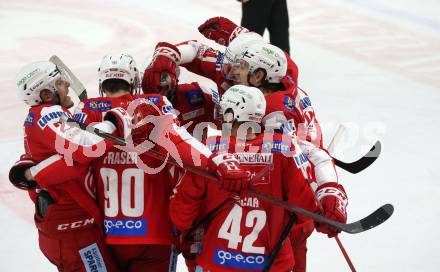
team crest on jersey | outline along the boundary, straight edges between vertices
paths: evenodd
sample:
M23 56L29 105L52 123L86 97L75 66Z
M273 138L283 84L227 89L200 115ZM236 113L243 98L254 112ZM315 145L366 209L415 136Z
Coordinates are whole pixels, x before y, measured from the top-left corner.
M158 104L160 102L161 98L160 96L148 96L147 99L154 104Z
M294 112L295 107L293 106L295 105L293 99L288 96L284 96L284 105L285 109L289 111Z
M286 141L279 141L275 140L273 141L267 141L263 142L262 147L262 151L265 152L277 152L286 153L290 152L291 144L290 142Z
M202 105L205 101L205 99L202 91L197 89L193 89L185 93L185 95L187 99L189 104L193 106L197 106Z
M67 113L63 111L57 111L55 112L51 112L41 117L38 121L38 125L43 129L49 122L58 121L59 118L63 115L69 117Z
M89 110L99 111L103 112L104 111L108 111L112 109L112 105L111 101L87 101L86 104L86 108Z
M25 126L32 126L34 125L34 121L35 115L33 113L29 113L25 120L24 125Z
M301 105L303 109L305 109L312 106L312 105L311 101L309 97L304 97L304 98L300 100Z

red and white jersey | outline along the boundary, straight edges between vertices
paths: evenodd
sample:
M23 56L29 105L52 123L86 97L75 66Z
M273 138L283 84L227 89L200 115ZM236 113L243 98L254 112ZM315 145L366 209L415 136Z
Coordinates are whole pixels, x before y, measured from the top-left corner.
M25 151L38 164L30 168L31 172L40 188L44 188L48 191L55 203L75 203L80 206L85 210L99 223L102 219L98 208L85 187L85 181L90 180L90 174L88 171L88 162L100 154L95 151L102 148L104 150L110 148L112 144L106 142L100 137L85 132L79 129L60 122L60 117L64 115L70 117L72 116L67 109L58 105L54 105L42 104L42 105L31 107L24 123L24 129L25 135L24 139ZM31 191L30 196L35 202L35 192Z
M169 197L171 196L174 183L164 162L153 159L144 154L139 154L134 151L114 147L102 157L94 161L94 167L97 189L97 201L105 216L104 223L106 235L106 242L110 244L169 244L173 243L172 225L168 213ZM164 128L157 124L151 129L149 137L156 129L165 135L165 129L170 130L168 142L154 141L160 145L159 150L164 153L169 151L173 157L178 156L188 163L192 163L191 155L199 150L201 144L196 142L188 133L177 126L173 108L166 98L155 94L150 94L134 96L128 94L120 97L110 98L94 98L86 100L80 105L75 113L75 118L81 122L90 123L101 121L104 113L115 107L130 108L131 103L147 103L151 109L150 113L158 120L172 120L172 124ZM205 165L210 153L207 148L203 147L201 151ZM176 148L176 153L167 149L167 143ZM151 170L146 172L146 166Z
M338 182L338 178L332 158L323 147L322 132L309 96L302 89L297 86L298 74L298 67L286 52L288 63L286 77L280 81L286 89L277 91L265 95L267 104L265 122L269 119L274 120L274 128L281 128L283 132L292 135L296 135L300 146L312 164L313 170L315 173L315 180L318 186L327 182ZM205 77L209 78L216 82L221 95L233 84L231 81L226 80L222 72L223 59L224 57L222 53L196 41L188 41L177 45L182 55L181 60L181 65L190 71Z
M212 79L217 84L219 93L223 94L227 89L233 85L233 82L225 78L222 72L222 68L224 59L224 54L212 48L197 41L191 40L176 45L181 53L181 66L196 74ZM294 61L290 57L287 53L285 53L288 61L287 73L292 81L296 84L298 77L298 68Z
M196 128L195 133L202 135L202 130L206 128L208 124L204 122L214 122L214 109L219 102L220 98L218 91L199 84L200 83L195 82L188 84L179 84L174 98L171 102L178 113L178 118L180 122L190 133L194 135L194 128Z
M206 226L200 252L195 261L206 270L215 271L261 271L267 262L269 256L279 239L287 219L285 210L281 207L265 202L259 198L245 194L240 197L235 197L235 201L228 202ZM253 182L252 186L255 190L260 191L308 210L315 211L316 207L312 191L305 181L298 167L291 167L297 163L308 164L307 159L297 153L288 136L280 134L259 134L255 140L238 143L234 138L223 138L219 137L209 138L207 142L208 146L219 152L226 151L235 155L243 167L255 175L265 167L273 166L273 170L260 180ZM234 198L232 194L219 189L216 183L187 173L178 184L170 204L170 215L178 230L182 232L186 231L197 221L214 209L228 198ZM288 271L292 269L294 262L290 243L284 243L272 267L272 271ZM299 216L299 221L302 222L303 218Z

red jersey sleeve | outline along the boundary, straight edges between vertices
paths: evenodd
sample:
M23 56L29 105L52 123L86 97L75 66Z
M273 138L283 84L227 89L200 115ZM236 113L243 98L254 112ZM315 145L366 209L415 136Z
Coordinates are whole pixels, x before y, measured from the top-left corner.
M36 165L30 168L31 173L35 180L41 188L46 188L52 185L63 183L77 178L85 175L88 169L88 165L75 162L69 165L60 154L56 154L40 162Z
M195 220L203 211L202 204L206 196L207 184L205 179L192 174L188 172L186 172L174 190L174 194L171 198L169 210L171 219L176 228L181 232L184 232L191 228Z
M73 162L86 163L93 159L102 155L106 149L110 147L111 143L105 141L100 137L77 128L61 122L60 117L65 116L72 117L69 111L58 105L41 105L36 107L32 107L29 112L28 119L32 119L32 125L29 120L25 125L25 147L28 154L36 161L40 161L49 157L55 154L62 154L69 164L73 164Z
M154 143L160 152L168 154L183 166L182 163L204 168L207 166L208 159L211 154L210 150L191 135L190 135L184 127L179 126L175 112L173 107L166 97L160 97L160 101L150 106L155 108L148 112L155 115L155 118L151 118L152 126L150 126L151 131L148 131L148 138Z
M208 46L196 41L187 41L176 45L181 53L181 66L198 75L203 76L212 80L216 83L221 93L230 87L231 83L226 81L222 73L222 69L224 57L222 53Z

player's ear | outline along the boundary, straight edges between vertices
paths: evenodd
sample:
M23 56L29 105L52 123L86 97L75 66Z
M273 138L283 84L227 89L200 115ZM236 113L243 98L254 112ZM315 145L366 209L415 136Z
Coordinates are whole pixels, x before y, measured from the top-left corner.
M259 68L254 71L254 75L257 82L261 84L266 78L266 72L262 69Z

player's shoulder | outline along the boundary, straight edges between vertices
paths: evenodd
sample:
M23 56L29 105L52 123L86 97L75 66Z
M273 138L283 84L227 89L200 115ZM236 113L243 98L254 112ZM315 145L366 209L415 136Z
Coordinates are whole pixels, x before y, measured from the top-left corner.
M142 94L134 95L133 97L133 101L143 102L154 105L160 105L167 102L169 100L164 100L167 99L163 96L162 95L153 93L148 93L150 94Z
M269 113L278 111L287 112L294 112L295 110L295 101L293 97L292 98L292 93L288 91L278 91L265 95L267 107L266 105L266 109L267 108L266 112Z
M116 99L114 98L102 97L99 97L95 98L89 98L82 101L78 104L77 109L84 111L91 111L104 112L109 110L113 108L116 101Z
M65 108L59 105L42 104L37 106L31 107L27 116L24 123L24 126L32 126L37 123L39 127L42 128L46 127L49 123L53 122L58 121L61 116L66 116L71 117L70 112Z
M261 151L264 153L280 153L286 155L287 155L291 154L295 147L292 143L292 138L288 135L280 133L270 133L265 132L261 137Z
M206 101L211 101L216 104L219 104L220 96L217 89L216 85L211 86L207 83L195 82L190 83L180 84L177 90L179 96L186 100L192 106L202 105Z
M176 112L173 106L167 97L163 96L159 94L142 94L134 96L134 101L133 99L132 103L136 103L135 106L140 103L145 103L156 109L156 111L152 111L152 112L156 112L158 114L168 115L172 115L175 119L177 117Z

